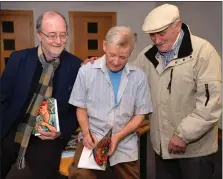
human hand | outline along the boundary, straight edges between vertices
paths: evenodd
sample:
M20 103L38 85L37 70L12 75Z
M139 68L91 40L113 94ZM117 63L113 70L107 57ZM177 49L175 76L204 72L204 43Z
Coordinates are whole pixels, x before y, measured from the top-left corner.
M108 154L110 156L114 153L121 139L120 138L117 132L116 134L115 134L111 137L111 141L110 148Z
M93 140L95 141L92 141L92 139L89 133L86 135L84 135L83 140L83 145L88 148L91 149L93 149L96 145L98 142L97 137L92 134Z
M84 65L88 63L88 62L92 62L90 63L93 64L95 59L96 60L100 57L95 56L97 57L92 57L88 59L85 59L82 63L81 65Z
M41 135L37 136L43 140L53 140L61 136L61 132L47 132L43 131L41 127L38 127L38 131L40 134Z
M175 153L173 154L178 153L184 153L186 149L186 143L178 136L174 134L171 138L168 145L168 149L169 153Z

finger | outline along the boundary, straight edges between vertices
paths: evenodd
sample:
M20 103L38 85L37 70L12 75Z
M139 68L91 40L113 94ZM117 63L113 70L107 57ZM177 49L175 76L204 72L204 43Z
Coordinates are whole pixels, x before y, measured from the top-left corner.
M109 149L108 156L111 156L113 154L114 150L114 145L111 144Z
M46 132L41 129L39 131L40 134L47 137L51 137L51 138L55 136L52 132Z
M84 139L83 142L84 146L88 148L89 149L93 149L93 146L94 145L92 141L91 141ZM93 145L91 145L90 142L93 144Z
M178 146L173 146L173 148L172 152L175 154L179 154L181 152L181 148L177 147Z
M93 143L92 139L88 139L90 140L87 140L87 142L91 149L94 148L95 144Z
M37 136L43 140L53 140L53 138L40 135L41 136Z
M174 152L174 153L179 154L182 152L182 148L177 146L173 149L175 149Z
M172 144L173 143L169 142L168 147L168 152L171 153L172 153Z
M97 137L93 135L94 143L95 146L98 142L98 141Z
M185 153L186 147L187 146L184 147L181 149L182 153Z

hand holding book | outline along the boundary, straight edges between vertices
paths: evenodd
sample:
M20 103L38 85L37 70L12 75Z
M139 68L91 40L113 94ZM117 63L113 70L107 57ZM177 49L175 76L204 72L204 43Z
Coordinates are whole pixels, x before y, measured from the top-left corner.
M78 164L78 168L84 168L91 169L104 170L106 169L108 157L108 153L110 148L112 132L112 129L110 129L106 135L99 141L93 149L93 150L90 149L85 146L83 150ZM93 134L92 137L94 137ZM94 155L91 155L92 154Z

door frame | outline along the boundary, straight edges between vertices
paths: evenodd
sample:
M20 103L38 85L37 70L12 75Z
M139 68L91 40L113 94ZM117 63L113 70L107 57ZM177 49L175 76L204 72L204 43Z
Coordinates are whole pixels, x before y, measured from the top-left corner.
M75 48L75 43L73 42L75 42L74 38L75 40L74 33L74 18L77 17L90 17L88 16L93 17L111 17L112 19L112 26L116 26L117 16L116 12L95 12L79 11L69 11L69 17L70 33L69 32L70 40L70 53L74 54L74 56L76 51Z

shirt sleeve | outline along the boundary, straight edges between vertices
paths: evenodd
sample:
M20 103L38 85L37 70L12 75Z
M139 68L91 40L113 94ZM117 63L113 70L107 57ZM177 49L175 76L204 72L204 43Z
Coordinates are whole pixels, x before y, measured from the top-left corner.
M86 108L87 91L86 84L86 75L85 70L86 72L86 67L84 66L82 66L79 70L78 74L73 87L69 101L70 104L74 106L76 106L82 108Z
M152 106L150 90L146 76L144 72L142 72L142 80L140 80L140 81L137 88L137 93L135 105L134 114L147 114L151 112L152 112Z

